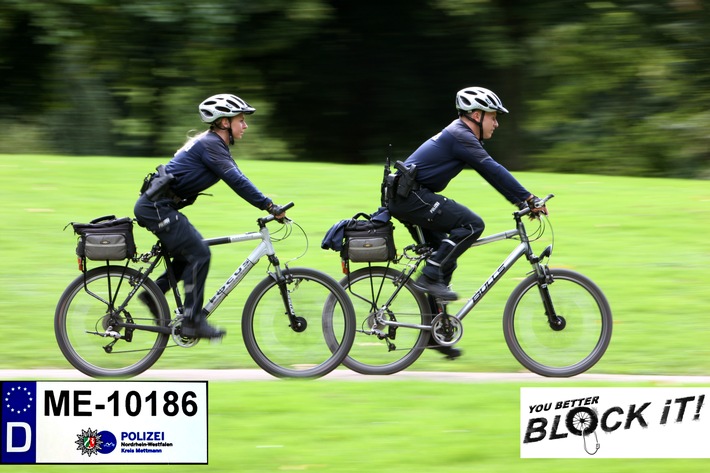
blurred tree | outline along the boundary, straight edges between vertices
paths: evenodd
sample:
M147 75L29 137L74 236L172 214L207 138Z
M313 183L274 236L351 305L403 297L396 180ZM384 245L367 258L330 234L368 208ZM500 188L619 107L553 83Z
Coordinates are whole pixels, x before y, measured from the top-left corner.
M288 15L255 15L250 20L256 31L248 37L243 57L261 70L265 92L274 105L273 123L278 132L285 137L294 153L307 159L352 162L383 161L391 143L394 158L402 159L428 137L434 135L455 118L454 97L457 90L485 78L492 88L495 83L494 73L476 51L467 46L468 28L430 6L429 0L412 0L383 8L379 3L330 0L326 15L313 33L294 40ZM278 42L285 47L266 49L260 46L265 42Z
M697 1L667 3L618 2L614 4L602 2L587 4L587 19L556 24L531 38L532 56L547 60L534 63L530 72L537 82L548 84L530 100L530 110L535 119L529 122L528 129L540 138L535 167L556 171L689 177L696 176L710 167L710 137L706 131L710 126L710 93L707 85L710 80L710 68L707 32L710 26L707 13Z
M511 168L674 176L709 176L710 74L710 12L702 0L618 0L614 2L565 0L416 0L389 3L337 0L236 0L228 4L215 0L33 0L0 0L0 121L6 136L0 151L49 149L79 155L167 156L181 144L188 129L202 128L195 106L208 95L223 92L238 93L259 109L251 120L259 132L239 146L255 157L380 163L388 152L394 160L403 158L456 117L452 98L459 88L476 84L496 90L511 111L487 146L492 155Z
M134 156L164 155L177 149L189 128L203 128L195 107L206 96L217 93L259 89L258 71L245 65L239 58L240 41L250 33L243 25L250 9L277 9L286 4L297 8L301 2L282 0L261 3L257 8L247 1L231 2L228 9L223 2L208 0L162 2L138 0L39 0L32 2L0 0L0 9L10 11L18 18L29 18L35 42L52 48L42 56L23 44L15 45L18 57L27 58L28 64L40 64L48 79L44 82L38 70L21 76L17 61L7 65L12 83L8 93L12 94L22 86L35 90L37 98L45 94L43 121L52 125L48 128L60 152L75 154L112 154ZM23 109L18 106L7 112L18 116ZM7 23L22 25L19 21L11 20Z

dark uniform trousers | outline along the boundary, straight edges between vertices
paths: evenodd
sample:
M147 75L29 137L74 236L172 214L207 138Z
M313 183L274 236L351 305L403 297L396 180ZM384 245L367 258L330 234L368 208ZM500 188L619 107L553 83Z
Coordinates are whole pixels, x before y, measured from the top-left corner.
M185 317L196 317L203 306L205 285L209 269L211 254L209 247L203 240L202 236L183 213L179 212L174 202L170 199L164 199L152 202L144 195L137 200L134 210L138 223L152 232L157 236L164 248L173 259L176 278L183 280L185 293L184 301ZM163 275L156 282L165 293L168 287L167 278Z
M485 225L482 219L468 208L448 198L422 187L413 191L405 198L396 196L388 202L388 209L392 215L408 227L416 241L420 240L410 225L415 225L421 228L425 241L436 250L427 261L423 273L431 279L442 281L448 286L456 266L456 261L480 236L484 232Z

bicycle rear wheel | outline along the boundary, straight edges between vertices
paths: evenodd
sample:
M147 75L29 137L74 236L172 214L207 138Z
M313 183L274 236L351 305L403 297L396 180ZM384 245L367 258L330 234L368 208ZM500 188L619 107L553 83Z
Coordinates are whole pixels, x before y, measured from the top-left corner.
M606 351L612 335L612 313L603 292L588 278L574 271L563 269L549 269L554 281L546 286L556 314L562 320L562 326L551 327L542 300L540 287L536 275L530 275L516 287L509 298L504 311L503 328L506 342L513 355L524 367L537 374L550 377L569 377L582 373L596 364Z
M429 331L414 328L390 326L377 322L378 315L385 320L416 325L431 325L431 309L427 298L415 288L413 281L407 281L388 305L384 306L398 288L404 277L403 273L393 268L377 267L367 267L358 269L340 281L353 302L358 321L354 343L343 363L346 367L361 374L378 375L388 375L404 370L417 360L429 343L430 337ZM329 344L333 345L334 340L330 338Z
M76 278L63 293L56 308L54 324L56 340L63 355L76 369L89 376L97 378L108 377L132 377L150 368L161 356L169 338L168 334L118 327L117 323L131 323L153 326L167 326L169 322L169 308L163 294L153 281L147 279L139 291L124 308L119 308L141 277L139 272L131 268L116 266L105 266L92 269ZM141 293L158 308L159 316L155 317L146 305L137 298Z
M305 268L288 268L283 271L286 281L287 294L283 294L275 278L269 275L257 285L246 301L242 319L242 335L249 354L258 365L267 372L277 377L310 378L323 376L340 365L352 345L355 327L355 316L352 303L343 289L333 278L316 270ZM327 346L325 332L337 338L338 348L332 351ZM297 317L298 325L292 326L289 320L286 303L290 306ZM330 301L327 319L324 313L325 302Z

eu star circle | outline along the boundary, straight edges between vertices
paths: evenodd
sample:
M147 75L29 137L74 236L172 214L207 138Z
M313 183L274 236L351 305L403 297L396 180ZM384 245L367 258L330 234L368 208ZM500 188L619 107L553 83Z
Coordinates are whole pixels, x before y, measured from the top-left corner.
M34 400L30 391L27 387L17 386L9 389L6 393L4 399L5 404L10 413L24 413L31 409Z

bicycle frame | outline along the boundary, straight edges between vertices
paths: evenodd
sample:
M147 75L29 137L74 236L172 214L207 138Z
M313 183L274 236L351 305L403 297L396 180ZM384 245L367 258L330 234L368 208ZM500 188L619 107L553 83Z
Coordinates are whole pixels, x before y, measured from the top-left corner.
M204 242L209 246L213 246L247 241L262 240L244 261L206 303L203 308L208 316L212 314L228 295L244 278L249 272L263 257L267 256L274 269L273 276L281 288L287 314L293 326L298 326L288 292L285 287L284 276L274 249L269 230L265 225L274 218L269 216L257 220L259 231L236 234L228 236L205 239ZM156 257L144 273L140 281L130 292L121 306L117 308L120 313L153 271L162 258L166 260L167 273L179 312L183 314L183 307L177 284L170 259L163 252L163 248L156 244L149 255ZM139 329L153 332L172 333L172 327L166 327L126 323L117 324L128 329Z
M548 317L553 327L558 321L547 290L547 283L551 282L545 265L540 264L541 260L552 253L552 245L547 246L539 257L534 254L523 223L522 218L525 213L517 212L513 214L516 222L516 229L502 232L480 238L470 246L481 246L496 242L520 237L521 242L508 256L456 314L450 316L462 321L494 286L521 257L525 256L531 264L541 283L540 288ZM431 331L432 325L411 324L392 321L383 318L377 322L385 325ZM399 287L386 303L384 308L395 298L400 289ZM421 258L407 275L411 276L421 260Z
M527 237L521 217L516 214L517 229L498 233L490 236L481 238L474 243L471 247L481 246L495 242L520 237L521 242L481 286L469 299L465 304L454 316L454 317L462 321L469 312L478 304L489 291L502 277L521 257L526 256L539 276L543 276L545 272L539 263L541 258L534 255L529 239ZM543 255L550 256L552 249L550 245L543 251Z
M269 260L275 268L277 280L281 279L282 276L279 264L270 236L269 230L264 226L257 232L250 232L223 237L212 238L203 240L210 246L213 246L253 240L262 240L253 251L206 303L203 308L208 314L212 314L221 303L227 296L244 278L263 256L268 256Z

